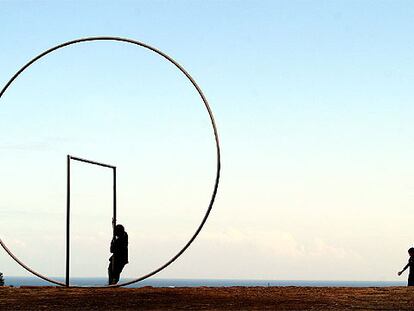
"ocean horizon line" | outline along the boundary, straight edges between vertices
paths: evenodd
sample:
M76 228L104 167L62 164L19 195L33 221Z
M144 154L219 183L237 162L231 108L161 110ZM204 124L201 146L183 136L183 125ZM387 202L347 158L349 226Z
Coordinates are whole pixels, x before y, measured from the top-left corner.
M159 287L231 287L236 286L249 287L260 286L258 287L279 286L291 286L314 287L378 287L401 286L406 286L406 281L402 280L401 281L343 280L286 280L264 279L240 279L224 278L220 279L210 278L150 278L128 286L126 287L135 288L148 286ZM57 286L34 276L9 276L5 276L5 285L18 287L23 286ZM106 285L107 277L71 277L71 285L86 286L101 286ZM133 278L122 278L121 282L133 280ZM64 281L64 277L55 277L54 279L60 281Z

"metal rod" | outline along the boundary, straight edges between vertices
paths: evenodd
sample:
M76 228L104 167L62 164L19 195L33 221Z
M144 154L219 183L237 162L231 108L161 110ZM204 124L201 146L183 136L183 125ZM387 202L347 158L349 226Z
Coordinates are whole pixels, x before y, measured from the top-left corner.
M70 188L70 160L71 158L69 154L67 157L67 205L66 226L66 280L65 282L67 287L69 287L69 280L70 276L69 275L70 255L70 193L71 195Z
M113 170L113 217L112 221L113 229L113 239L115 239L115 230L117 219L116 211L117 205L117 191L116 184L117 180L116 171L116 167L114 167ZM112 263L112 271L116 270L115 269L115 255L114 257L113 255L111 265ZM110 284L109 285L111 284L112 280L110 280Z
M69 159L75 160L77 161L91 164L105 167L114 169L115 167L115 166L102 163L85 159L77 157L72 156L68 156L71 158Z
M0 243L1 245L4 249L11 257L13 259L25 269L31 273L46 281L62 286L66 286L66 284L62 282L51 279L37 272L30 268L17 258L5 244L0 238Z
M117 171L115 166L113 169L113 223L114 237L115 235L115 229L117 218Z

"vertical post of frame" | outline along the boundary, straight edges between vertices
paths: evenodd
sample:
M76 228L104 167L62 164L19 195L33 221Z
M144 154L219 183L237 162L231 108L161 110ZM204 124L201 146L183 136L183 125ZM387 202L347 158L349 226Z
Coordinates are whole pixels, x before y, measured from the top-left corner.
M116 173L116 167L111 168L113 169L113 217L112 221L113 229L113 240L115 239L115 235L116 219L117 198L116 179L117 178ZM112 263L111 261L112 269L113 271L115 267L115 259L116 258L112 257ZM110 280L110 285L112 281L113 280Z
M67 155L67 202L66 206L67 210L66 217L66 276L65 283L68 288L69 286L69 282L70 278L69 276L70 254L70 200L71 196L70 187L70 176L71 178L70 169L70 162L71 158L70 155Z
M116 213L117 211L117 185L116 187L117 181L117 172L116 167L113 167L113 219L112 224L113 222L113 229L115 234L115 229L117 217Z

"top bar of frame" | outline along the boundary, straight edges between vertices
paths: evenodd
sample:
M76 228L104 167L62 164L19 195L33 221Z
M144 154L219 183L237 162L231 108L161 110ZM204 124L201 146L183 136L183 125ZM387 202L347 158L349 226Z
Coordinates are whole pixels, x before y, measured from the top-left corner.
M111 165L98 162L85 159L68 155L69 159L75 160L77 161L91 164L105 167L109 168L116 169L116 166Z

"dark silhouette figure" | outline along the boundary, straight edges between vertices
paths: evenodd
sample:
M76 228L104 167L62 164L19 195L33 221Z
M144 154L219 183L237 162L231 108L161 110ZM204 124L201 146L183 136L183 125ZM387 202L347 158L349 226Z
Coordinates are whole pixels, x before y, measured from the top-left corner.
M120 275L124 267L128 262L128 235L125 231L124 227L118 223L115 228L114 232L114 236L111 242L110 248L110 252L114 254L109 259L110 263L108 269L109 285L117 284L120 278Z
M409 260L407 264L403 269L402 271L398 272L399 277L408 267L410 268L408 280L408 286L414 286L414 249L412 246L408 251L409 257L410 255Z
M0 286L4 286L5 282L3 277L3 273L0 272Z

